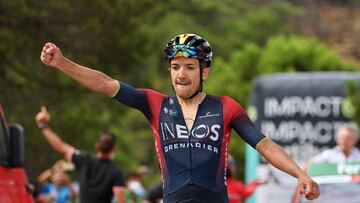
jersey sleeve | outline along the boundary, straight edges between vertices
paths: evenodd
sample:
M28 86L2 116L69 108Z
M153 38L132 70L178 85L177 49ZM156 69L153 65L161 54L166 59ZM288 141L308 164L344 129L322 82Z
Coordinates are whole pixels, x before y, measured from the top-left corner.
M90 155L84 152L79 150L75 150L75 151L72 156L71 160L74 164L75 165L75 169L78 171L80 171L81 168L89 162L91 158Z
M124 187L125 185L125 178L123 174L120 170L117 170L113 177L114 177L113 187Z
M230 116L230 124L233 129L240 135L243 140L255 149L258 142L259 143L265 137L257 128L253 122L250 119L245 111L239 103L228 97L226 97L226 105L229 112L228 112Z
M131 86L125 83L121 82L120 83L120 87L114 98L119 101L123 104L129 107L134 108L140 111L146 116L148 120L151 120L152 116L152 112L150 107L153 103L161 100L164 96L161 94L155 91L147 89L138 89Z

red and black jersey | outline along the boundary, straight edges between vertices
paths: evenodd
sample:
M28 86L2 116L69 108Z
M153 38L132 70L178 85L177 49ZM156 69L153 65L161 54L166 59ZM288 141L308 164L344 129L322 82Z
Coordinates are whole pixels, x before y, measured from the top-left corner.
M226 96L217 97L207 95L199 106L192 129L187 129L182 112L181 107L175 95L173 96L164 95L152 90L144 89L137 89L121 82L119 91L115 96L116 99L125 105L140 110L150 122L154 133L156 151L160 164L162 172L164 184L164 202L166 202L167 197L188 185L195 185L219 194L224 202L228 202L226 187L226 172L228 149L232 127L242 138L242 139L254 148L258 142L265 137L253 124L240 104Z

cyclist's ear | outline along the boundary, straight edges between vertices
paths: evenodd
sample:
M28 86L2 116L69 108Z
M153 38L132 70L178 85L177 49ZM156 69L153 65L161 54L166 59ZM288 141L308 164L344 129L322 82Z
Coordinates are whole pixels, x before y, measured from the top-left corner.
M210 68L203 68L202 73L202 79L205 80L206 80L210 73Z

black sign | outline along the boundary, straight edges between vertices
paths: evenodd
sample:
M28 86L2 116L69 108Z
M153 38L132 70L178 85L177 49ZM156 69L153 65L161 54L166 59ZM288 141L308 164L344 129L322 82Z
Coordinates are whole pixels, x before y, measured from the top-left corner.
M352 73L324 73L309 73L279 74L270 76L262 77L256 80L252 93L251 106L249 109L249 114L259 129L267 136L279 144L296 160L301 162L306 161L312 156L326 149L336 145L335 136L339 127L345 123L350 122L350 115L353 109L351 105L346 98L346 82L351 80L360 83L360 74Z

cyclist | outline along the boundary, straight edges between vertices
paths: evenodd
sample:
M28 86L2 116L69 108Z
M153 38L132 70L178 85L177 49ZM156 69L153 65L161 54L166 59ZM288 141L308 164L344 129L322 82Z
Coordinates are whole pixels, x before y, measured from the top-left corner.
M235 130L243 139L260 153L269 163L298 179L300 192L309 199L313 199L319 197L319 189L317 184L307 176L279 146L259 132L250 120L240 104L225 95L220 97L207 95L202 90L203 82L209 76L212 59L212 49L208 41L195 34L182 34L174 37L167 45L164 52L166 60L171 64L169 70L175 95L169 96L147 89L137 89L125 83L115 80L101 72L77 64L63 56L59 48L50 42L45 44L40 57L41 61L48 66L54 67L76 80L91 90L113 97L125 105L140 110L150 122L154 133L155 145L163 177L164 189L164 202L229 202L227 195L225 183L226 179L227 157L231 129Z

